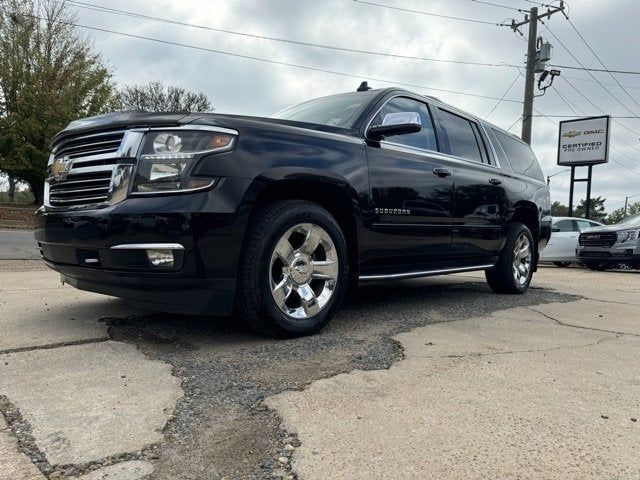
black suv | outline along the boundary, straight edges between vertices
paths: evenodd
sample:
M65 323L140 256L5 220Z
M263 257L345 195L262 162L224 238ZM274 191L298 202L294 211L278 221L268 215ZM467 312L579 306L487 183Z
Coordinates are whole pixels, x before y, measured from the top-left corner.
M74 121L54 138L44 201L35 238L48 265L62 274L62 280L80 289L122 297L151 308L190 314L230 314L234 309L256 330L278 336L314 333L328 323L348 289L360 282L381 281L484 269L491 289L501 293L522 293L528 288L541 251L550 237L550 197L539 165L530 147L507 132L432 98L393 88L341 94L312 100L282 111L268 118L215 114L121 112Z

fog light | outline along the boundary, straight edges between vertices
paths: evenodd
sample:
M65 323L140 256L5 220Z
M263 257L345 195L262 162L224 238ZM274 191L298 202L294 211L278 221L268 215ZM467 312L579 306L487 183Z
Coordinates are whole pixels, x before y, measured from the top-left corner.
M148 249L146 251L149 262L155 267L159 267L172 268L174 265L174 258L173 251L169 249Z

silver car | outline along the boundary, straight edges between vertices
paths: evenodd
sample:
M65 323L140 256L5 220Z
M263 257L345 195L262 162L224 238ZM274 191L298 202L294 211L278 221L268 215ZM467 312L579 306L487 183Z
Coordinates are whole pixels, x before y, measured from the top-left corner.
M560 267L567 267L573 262L577 262L576 255L576 249L578 245L578 236L583 232L593 227L598 227L604 224L591 220L587 220L582 218L566 217L554 217L552 221L552 232L551 237L546 247L541 253L540 261L551 262Z
M579 261L585 266L593 270L605 270L622 266L629 268L640 269L640 213L612 225L595 228L581 234L579 238L579 243L576 254Z

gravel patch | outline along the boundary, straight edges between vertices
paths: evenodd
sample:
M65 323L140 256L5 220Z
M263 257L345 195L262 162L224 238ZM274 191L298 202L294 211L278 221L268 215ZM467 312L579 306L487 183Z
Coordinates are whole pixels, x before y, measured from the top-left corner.
M427 324L485 315L500 309L574 300L578 297L537 288L531 289L527 295L499 296L491 293L484 281L459 276L435 279L407 281L384 285L369 285L360 289L356 298L347 302L327 329L316 335L297 339L273 340L258 336L240 326L233 318L191 317L163 314L106 319L113 340L133 343L149 356L173 364L173 374L181 379L185 395L179 403L175 417L165 429L165 442L159 446L151 479L251 479L296 478L291 472L289 458L300 442L280 427L280 418L262 404L264 398L286 390L303 389L313 381L357 369L366 370L387 368L402 357L402 349L392 336Z

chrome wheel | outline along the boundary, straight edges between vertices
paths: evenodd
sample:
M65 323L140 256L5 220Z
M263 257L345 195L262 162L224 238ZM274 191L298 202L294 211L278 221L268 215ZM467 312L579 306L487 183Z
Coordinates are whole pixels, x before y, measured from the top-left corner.
M516 284L523 287L528 281L530 276L532 263L532 252L531 243L527 235L523 233L517 237L515 244L513 259L513 273Z
M338 256L334 243L328 233L320 226L310 223L301 223L289 229L278 241L271 256L269 275L269 283L274 301L285 314L296 319L306 319L320 312L328 303L335 291L339 268Z

